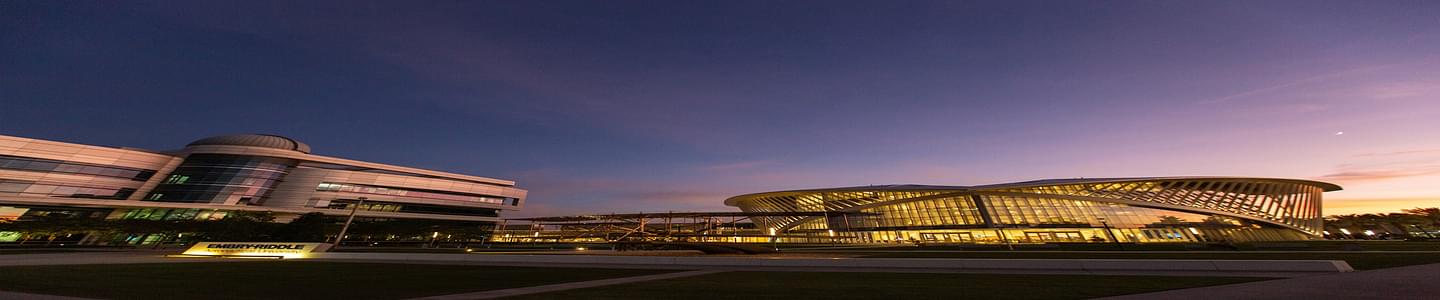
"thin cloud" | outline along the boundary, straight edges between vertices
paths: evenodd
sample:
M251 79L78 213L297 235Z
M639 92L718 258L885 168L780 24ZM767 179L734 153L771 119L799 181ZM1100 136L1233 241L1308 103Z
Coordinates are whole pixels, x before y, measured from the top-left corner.
M773 164L773 161L765 160L759 160L755 161L749 161L703 166L698 169L704 171L730 171L752 169L759 167Z
M1371 98L1378 99L1397 99L1410 98L1424 96L1433 94L1440 90L1440 83L1433 81L1417 81L1415 82L1405 82L1391 83L1373 87L1363 91L1362 92Z
M1357 157L1390 156L1412 155L1419 154L1440 154L1440 149L1424 149L1422 150L1413 150L1390 152L1386 152L1366 153L1354 155Z
M1440 174L1440 165L1423 165L1406 168L1355 170L1347 170L1321 176L1317 179L1349 182L1387 180Z
M1399 66L1410 66L1414 63L1408 63L1404 64L1387 64L1348 69L1304 78L1296 80L1254 89L1219 97L1203 100L1196 103L1206 105L1223 104L1234 100L1254 97L1264 95L1321 82L1344 77L1356 74L1378 71Z

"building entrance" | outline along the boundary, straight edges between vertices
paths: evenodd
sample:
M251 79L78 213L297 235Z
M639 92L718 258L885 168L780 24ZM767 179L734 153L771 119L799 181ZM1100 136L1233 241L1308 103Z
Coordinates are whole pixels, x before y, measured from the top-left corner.
M1038 242L1042 243L1047 242L1085 242L1083 235L1079 232L1026 232L1026 239L1030 242Z
M970 233L922 233L921 236L924 241L935 243L974 243L975 241L973 237Z

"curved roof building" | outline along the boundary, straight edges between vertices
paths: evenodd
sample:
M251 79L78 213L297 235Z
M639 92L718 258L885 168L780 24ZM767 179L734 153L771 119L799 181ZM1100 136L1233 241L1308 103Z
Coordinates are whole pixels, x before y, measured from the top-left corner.
M1054 242L1198 242L1303 240L1319 236L1322 230L1321 197L1323 192L1341 190L1337 185L1309 180L1229 177L1155 177L1151 178L1060 179L975 186L888 185L768 192L735 196L724 202L747 212L858 212L833 216L758 217L753 220L758 226L792 235L834 236L838 233L866 242L1045 243Z

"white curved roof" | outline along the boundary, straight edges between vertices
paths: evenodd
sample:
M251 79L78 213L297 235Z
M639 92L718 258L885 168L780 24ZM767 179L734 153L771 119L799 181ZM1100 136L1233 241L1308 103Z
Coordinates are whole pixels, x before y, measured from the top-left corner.
M786 194L844 191L871 191L960 190L978 190L1072 184L1170 180L1232 180L1274 182L1284 182L1316 186L1327 192L1342 190L1340 186L1330 183L1300 179L1247 177L1199 176L1176 176L1172 177L1141 177L1119 178L1083 178L1061 179L1047 179L1019 182L972 186L949 186L904 184L861 186L764 192L740 195L728 198L723 203L729 206L735 206L740 200L761 196L768 196Z
M234 135L226 135L204 138L190 143L186 146L213 145L240 146L258 147L280 149L296 151L309 154L312 151L309 145L287 137L277 135L261 134L236 134Z

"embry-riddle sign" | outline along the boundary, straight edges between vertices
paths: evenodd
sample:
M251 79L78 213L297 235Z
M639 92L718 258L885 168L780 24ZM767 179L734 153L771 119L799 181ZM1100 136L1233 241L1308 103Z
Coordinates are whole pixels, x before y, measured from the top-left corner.
M200 242L193 246L182 254L187 255L220 256L249 256L295 258L305 257L311 252L322 251L330 245L321 243L279 243L257 242Z

